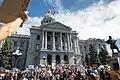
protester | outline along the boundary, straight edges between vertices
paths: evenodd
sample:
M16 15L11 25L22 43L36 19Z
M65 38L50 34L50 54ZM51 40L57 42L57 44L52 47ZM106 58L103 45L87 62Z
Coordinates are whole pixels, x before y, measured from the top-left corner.
M0 80L110 80L110 75L108 71L106 73L106 69L108 68L99 68L98 70L98 67L91 67L89 66L85 67L85 71L84 75L85 74L84 76L82 72L81 73L81 68L80 70L78 69L74 66L69 66L63 65L65 66L61 66L55 67L53 70L52 67L49 67L41 68L39 72L39 70L33 70L35 69L31 70L32 69L28 70L20 71L18 70L6 72L4 71L0 72L0 76L1 78ZM4 73L4 75L1 75L1 73Z

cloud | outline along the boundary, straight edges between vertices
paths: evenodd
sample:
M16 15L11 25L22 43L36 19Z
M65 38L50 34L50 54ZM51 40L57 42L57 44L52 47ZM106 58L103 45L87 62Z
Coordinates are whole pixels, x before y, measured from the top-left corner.
M110 35L114 37L115 38L116 38L120 37L120 35L117 34L120 34L120 26L119 28L120 22L119 23L120 15L120 11L118 10L120 7L120 1L114 1L108 4L102 5L93 5L90 7L82 11L79 10L78 12L68 12L65 14L59 14L55 16L57 20L63 23L72 27L73 29L78 31L79 33L79 37L82 39L86 39L91 37L100 38L105 38L105 39Z
M78 35L80 39L96 38L107 39L108 39L109 34L110 35L114 37L112 38L120 38L120 10L119 11L120 7L120 2L119 0L115 0L117 1L114 1L108 4L105 4L101 5L103 4L94 5L90 6L90 7L83 10L79 10L76 12L69 11L62 13L56 14L55 17L56 20L64 24L69 26L75 30L80 34ZM28 27L28 26L35 25L40 25L40 22L42 18L34 17L36 18L29 18L29 19L26 23L25 25Z
M19 34L23 34L30 35L30 31L29 28L31 28L33 26L40 26L41 24L42 16L41 18L37 17L29 17L27 21L24 23L22 28L18 28L20 29L16 32Z
M48 4L59 9L60 11L63 7L61 3L61 0L43 0L46 5L48 5Z

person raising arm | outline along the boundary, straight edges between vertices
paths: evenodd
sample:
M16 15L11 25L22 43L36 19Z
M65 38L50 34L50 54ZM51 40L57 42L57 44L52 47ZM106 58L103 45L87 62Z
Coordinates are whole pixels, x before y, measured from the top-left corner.
M26 11L24 11L19 14L17 19L4 25L0 27L0 42L5 39L12 35L12 34L18 30L18 29L23 23L24 22L27 20L28 16L27 14L29 13Z

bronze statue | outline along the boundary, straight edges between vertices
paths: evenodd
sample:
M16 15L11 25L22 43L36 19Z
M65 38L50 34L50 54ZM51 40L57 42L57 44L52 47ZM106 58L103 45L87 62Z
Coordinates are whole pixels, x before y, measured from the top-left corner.
M112 37L110 35L109 38L106 42L108 44L110 44L110 48L111 48L113 55L115 53L114 50L115 49L117 49L118 52L120 52L119 49L116 44L115 44L117 40L112 39Z

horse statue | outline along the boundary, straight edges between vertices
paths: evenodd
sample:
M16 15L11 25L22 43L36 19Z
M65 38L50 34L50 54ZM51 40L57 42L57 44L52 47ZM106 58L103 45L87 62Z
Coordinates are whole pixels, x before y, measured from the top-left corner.
M120 44L120 40L119 39L117 40L112 39L112 37L110 35L109 38L106 42L108 44L110 44L110 48L111 48L113 54L115 54L114 49L117 49L118 53L120 52L119 47L118 43L119 44Z

